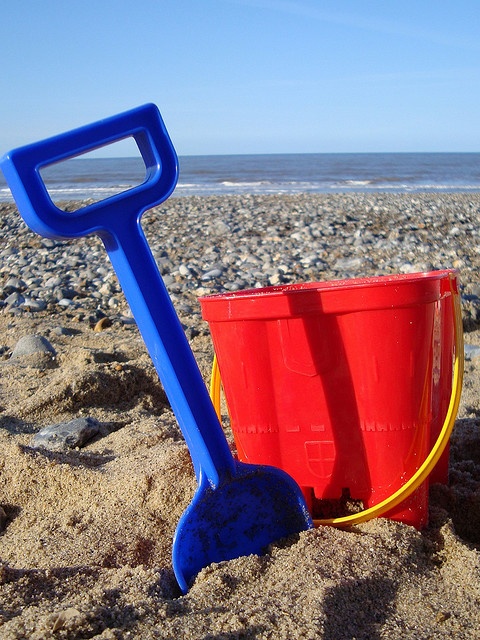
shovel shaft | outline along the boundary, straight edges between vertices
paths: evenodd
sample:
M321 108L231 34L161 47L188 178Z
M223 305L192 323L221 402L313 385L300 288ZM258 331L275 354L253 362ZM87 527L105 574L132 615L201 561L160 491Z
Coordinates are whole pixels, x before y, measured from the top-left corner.
M123 220L122 225L118 225L114 232L104 232L100 234L128 302L188 446L198 480L204 475L213 486L218 486L223 475L234 475L234 461L199 369L139 222L130 217Z

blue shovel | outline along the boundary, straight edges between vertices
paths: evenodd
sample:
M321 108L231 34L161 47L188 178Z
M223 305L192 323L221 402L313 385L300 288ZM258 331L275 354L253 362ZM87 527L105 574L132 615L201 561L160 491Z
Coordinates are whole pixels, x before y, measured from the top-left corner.
M6 153L0 163L21 215L32 230L45 237L63 239L97 234L103 242L186 441L192 458L198 484L194 498L181 517L173 540L172 557L174 571L181 590L186 593L188 586L201 569L212 563L252 554L261 554L271 542L313 527L301 490L290 476L277 468L241 463L233 458L194 357L140 225L141 215L148 209L166 200L175 188L178 174L177 157L157 107L149 104L54 137ZM142 184L73 212L63 211L52 202L40 174L44 167L126 138L134 138L145 164L146 178Z

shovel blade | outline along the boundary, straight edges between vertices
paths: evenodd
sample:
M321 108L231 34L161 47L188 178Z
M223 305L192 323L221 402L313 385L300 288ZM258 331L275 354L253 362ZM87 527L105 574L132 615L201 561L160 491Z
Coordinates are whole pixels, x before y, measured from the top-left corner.
M235 476L225 480L217 487L213 488L206 482L201 483L191 503L180 519L173 541L172 558L175 575L183 593L187 592L189 584L202 569L213 563L253 554L261 555L268 545L280 539L314 527L299 487L289 475L277 468L237 463Z

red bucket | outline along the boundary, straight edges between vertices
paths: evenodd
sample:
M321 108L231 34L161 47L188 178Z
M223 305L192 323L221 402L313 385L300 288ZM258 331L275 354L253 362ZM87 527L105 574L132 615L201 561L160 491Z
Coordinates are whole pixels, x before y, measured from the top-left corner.
M277 466L288 472L299 483L315 518L315 506L326 500L340 500L343 495L362 502L365 509L377 505L399 489L421 466L441 430L451 395L454 345L454 319L451 290L457 290L457 271L442 271L280 286L203 297L200 301L203 317L209 323L238 453L241 461ZM428 522L428 480L386 516L422 528ZM448 450L434 469L436 481L447 482Z

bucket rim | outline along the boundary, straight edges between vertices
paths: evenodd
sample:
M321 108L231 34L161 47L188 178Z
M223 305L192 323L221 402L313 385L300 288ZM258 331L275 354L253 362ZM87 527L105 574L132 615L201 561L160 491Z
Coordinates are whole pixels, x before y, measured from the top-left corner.
M428 279L441 280L452 276L459 277L459 272L457 268L400 274L388 274L373 276L350 278L342 278L330 280L293 283L289 283L264 287L243 289L236 291L229 291L201 296L198 300L205 301L250 298L260 296L267 296L274 297L288 293L302 293L310 291L328 291L334 289L340 289L345 290L361 288L367 288L380 285L386 286L393 283L398 284L408 284L422 282Z
M217 293L199 298L203 318L209 322L216 321L279 319L314 313L334 313L338 314L377 309L391 309L435 302L450 294L451 282L456 286L459 275L458 269L444 269L425 272L402 274L395 274L315 282L293 283L231 292Z

